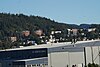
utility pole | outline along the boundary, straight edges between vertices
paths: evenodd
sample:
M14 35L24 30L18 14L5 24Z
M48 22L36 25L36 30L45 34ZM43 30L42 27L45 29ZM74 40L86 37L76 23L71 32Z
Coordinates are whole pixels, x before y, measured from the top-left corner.
M86 64L87 66L86 62L87 64L86 59L86 50L84 46L84 56L85 66L83 67L87 67Z

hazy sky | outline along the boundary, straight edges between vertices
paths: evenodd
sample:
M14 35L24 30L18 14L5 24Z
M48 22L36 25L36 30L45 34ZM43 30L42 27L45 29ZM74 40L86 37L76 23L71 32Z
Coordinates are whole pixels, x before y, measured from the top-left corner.
M28 15L32 15L46 17L56 21L70 24L74 24L89 23L89 24L93 23L100 24L100 0L0 0L0 12L12 13L16 14L17 13L22 13Z

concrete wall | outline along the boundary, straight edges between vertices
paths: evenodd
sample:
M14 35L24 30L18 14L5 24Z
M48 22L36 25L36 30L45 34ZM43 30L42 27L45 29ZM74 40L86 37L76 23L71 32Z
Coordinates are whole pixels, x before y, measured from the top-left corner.
M82 65L85 65L84 56L84 51L80 51L82 52L57 52L49 53L48 56L48 66L51 67L51 66L54 67L67 67L67 65L70 67L72 67L72 65L77 65L78 67L82 67ZM88 63L92 63L92 58L93 60L93 62L97 64L100 64L99 60L100 61L99 49L100 51L100 46L92 46L92 48L93 52L91 52L91 47L85 47L86 53L86 61L88 66ZM93 55L91 54L93 53ZM93 58L91 57L93 56Z
M48 58L49 57L48 63L49 62L48 66L49 64L49 67L53 66L51 67L67 67L67 65L70 67L72 67L72 65L77 65L77 67L80 63L82 65L84 62L83 52L56 52L58 53L53 53L49 54Z
M99 60L100 62L100 53L99 55L100 46L93 46L91 50L91 47L86 47L86 56L87 60L86 60L88 65L88 63L90 63L95 62L93 63L100 64ZM91 54L93 53L93 55ZM92 51L93 49L93 52ZM92 57L93 57L94 58L92 58ZM92 60L93 59L93 62Z
M50 53L48 56L48 66L51 67L67 67L68 63L69 65L68 60L68 56L67 52L58 52L56 53Z

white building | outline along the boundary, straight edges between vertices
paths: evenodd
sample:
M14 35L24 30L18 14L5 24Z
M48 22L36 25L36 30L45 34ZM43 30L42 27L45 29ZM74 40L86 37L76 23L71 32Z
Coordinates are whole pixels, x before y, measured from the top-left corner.
M70 43L72 42L56 43L52 43L40 45L25 47L13 49L1 50L0 53L0 67L72 67L72 65L76 65L78 67L83 67L85 64L86 62L86 65L89 63L95 62L94 63L100 64L100 58L99 51L100 53L99 49L100 50L99 48L100 44L100 40L92 40L90 41L78 41L77 43L73 44ZM12 56L10 56L11 52L10 54L10 50L12 52ZM13 55L13 51L16 54L16 55ZM5 57L5 55L7 51L7 55ZM19 56L16 56L17 54ZM86 56L85 54L86 51ZM85 59L86 57L86 61Z

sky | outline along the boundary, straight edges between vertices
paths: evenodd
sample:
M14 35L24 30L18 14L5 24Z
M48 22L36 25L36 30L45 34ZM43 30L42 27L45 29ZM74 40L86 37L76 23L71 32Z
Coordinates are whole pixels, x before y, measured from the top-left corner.
M32 15L44 17L48 18L52 20L54 20L60 23L73 24L100 24L100 0L0 0L0 13L3 13L1 12L6 13L17 14L22 13L26 15Z

